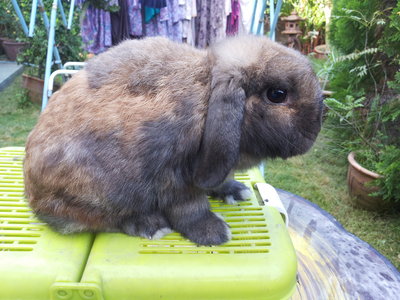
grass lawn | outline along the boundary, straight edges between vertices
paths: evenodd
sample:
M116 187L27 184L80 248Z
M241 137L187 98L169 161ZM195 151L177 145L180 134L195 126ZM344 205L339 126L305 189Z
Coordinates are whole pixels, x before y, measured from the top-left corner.
M323 129L317 141L312 149L305 155L285 160L278 159L271 161L267 161L266 168L266 181L274 186L288 191L301 196L315 203L335 217L344 227L347 230L370 244L386 257L400 270L400 213L377 213L355 208L351 206L346 184L347 164L346 156L335 155L328 148L326 133L326 129Z
M22 77L18 76L10 86L0 92L0 147L11 146L24 146L27 136L35 124L40 112L40 108L39 106L26 101L23 96L24 92L21 87L22 81Z
M347 191L346 178L347 165L345 156L336 155L329 151L326 134L323 130L313 148L305 155L285 160L275 160L267 162L266 171L266 178L267 182L277 187L299 195L317 204L336 218L346 229L370 244L385 256L400 270L400 214L381 214L354 208L350 205ZM17 99L16 95L21 94L21 79L19 76L10 87L0 93L0 103L1 107L0 120L0 147L9 146L23 146L28 134L36 122L40 109L37 105L28 105L24 102Z

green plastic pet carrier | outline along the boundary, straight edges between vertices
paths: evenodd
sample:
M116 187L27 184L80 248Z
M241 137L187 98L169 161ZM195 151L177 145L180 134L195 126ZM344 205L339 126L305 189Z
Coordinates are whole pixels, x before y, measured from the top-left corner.
M231 228L232 240L221 246L197 246L177 233L172 233L159 240L152 240L115 233L60 235L36 219L24 199L22 166L25 148L17 147L0 148L0 299L39 300L102 300L165 299L177 300L213 299L217 300L250 299L289 299L295 289L297 266L296 256L284 220L284 209L280 209L280 204L273 204L277 197L263 179L259 171L254 169L236 175L236 179L247 185L254 192L251 200L232 205L226 205L221 200L210 199L212 210L221 215Z

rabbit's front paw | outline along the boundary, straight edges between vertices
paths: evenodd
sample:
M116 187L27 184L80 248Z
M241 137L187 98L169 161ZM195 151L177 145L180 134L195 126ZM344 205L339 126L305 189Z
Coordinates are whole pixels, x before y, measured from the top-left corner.
M225 182L220 186L208 193L210 196L224 200L228 204L235 204L239 201L243 201L249 199L252 195L252 193L248 187L244 184L240 182L234 180L230 180Z
M227 224L220 217L213 213L209 212L208 214L196 222L190 223L182 233L188 238L195 243L199 245L206 245L206 246L223 244L231 239L231 233Z

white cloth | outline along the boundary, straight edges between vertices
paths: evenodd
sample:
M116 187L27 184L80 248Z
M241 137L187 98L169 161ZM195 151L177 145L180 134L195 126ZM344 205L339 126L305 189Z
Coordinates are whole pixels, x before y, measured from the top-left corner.
M186 39L186 43L195 46L195 32L194 19L197 15L197 13L196 0L180 0L181 3L182 1L185 8L185 17L182 24L183 26L182 31L183 29L183 38Z
M240 26L241 29L245 31L245 33L250 33L250 29L252 20L252 16L255 2L257 0L239 0L240 4L241 16L241 18L240 18L242 26Z
M259 23L260 19L263 15L263 12L262 12L265 0L239 0L240 4L241 13L240 17L241 23L239 27L239 33L252 33L256 34ZM256 11L253 17L254 7L256 3L257 4ZM264 31L264 26L261 26L261 35ZM253 27L251 29L251 24L254 17Z

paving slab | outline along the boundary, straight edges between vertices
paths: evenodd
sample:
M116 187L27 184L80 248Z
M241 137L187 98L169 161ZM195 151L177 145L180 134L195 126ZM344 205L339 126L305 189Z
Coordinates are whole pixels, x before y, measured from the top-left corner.
M15 62L5 61L0 61L0 91L7 87L13 81L15 77L22 73L23 69L23 65L20 65Z

